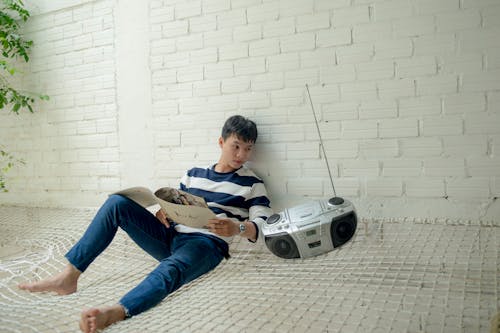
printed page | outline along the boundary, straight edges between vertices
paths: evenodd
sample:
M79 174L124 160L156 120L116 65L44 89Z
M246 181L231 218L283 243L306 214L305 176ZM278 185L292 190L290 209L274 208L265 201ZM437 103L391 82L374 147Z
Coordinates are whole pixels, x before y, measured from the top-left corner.
M155 191L154 195L159 198L165 201L176 204L191 205L203 207L208 207L206 203L204 198L200 197L184 191L170 187L163 187Z
M217 216L208 208L190 205L181 205L168 202L161 199L157 197L157 201L171 219L176 222L190 227L197 228L204 228L206 225L209 219L215 218Z
M207 224L208 220L217 217L209 208L190 205L175 204L164 200L155 196L149 188L141 187L132 187L113 193L125 196L129 198L145 208L158 204L159 204L166 213L168 217L177 223L196 228L203 228ZM202 198L196 197L200 200L204 201Z
M125 196L134 201L140 205L145 208L158 204L158 199L152 192L152 191L147 188L143 187L131 187L133 188L128 188L117 192L112 194L117 194Z

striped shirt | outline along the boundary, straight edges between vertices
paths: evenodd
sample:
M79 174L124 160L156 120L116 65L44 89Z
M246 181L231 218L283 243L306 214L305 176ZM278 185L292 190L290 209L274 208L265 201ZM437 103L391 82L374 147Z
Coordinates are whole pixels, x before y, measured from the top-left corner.
M180 184L180 189L197 196L203 197L207 203L209 208L220 218L229 218L234 221L241 222L248 219L256 224L258 228L257 234L261 228L260 226L273 212L270 207L270 201L267 196L267 192L262 180L249 169L244 166L235 171L227 173L221 173L214 170L215 165L207 168L194 168L189 170L183 177ZM176 225L176 230L180 232L199 232L216 236L228 242L233 238L220 236L203 229L192 228L182 225Z

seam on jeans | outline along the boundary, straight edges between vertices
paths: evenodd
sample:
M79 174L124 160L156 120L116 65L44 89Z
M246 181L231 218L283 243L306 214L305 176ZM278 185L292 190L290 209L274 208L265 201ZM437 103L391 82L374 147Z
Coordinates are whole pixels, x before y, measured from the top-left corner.
M125 319L133 317L130 314L129 309L122 304L123 303L117 303L123 307L125 314Z
M68 253L66 253L64 257L65 257L68 262L68 264L70 264L72 266L81 273L82 273L85 271L83 270L78 267L73 263L72 263L68 257L69 250Z

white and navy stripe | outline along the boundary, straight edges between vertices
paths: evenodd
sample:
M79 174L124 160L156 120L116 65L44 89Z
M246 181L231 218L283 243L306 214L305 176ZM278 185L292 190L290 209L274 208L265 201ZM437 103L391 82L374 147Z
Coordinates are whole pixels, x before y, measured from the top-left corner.
M230 218L236 221L243 221L247 219L255 223L259 230L261 224L273 213L270 207L270 202L263 181L258 177L249 169L244 166L235 171L227 173L221 173L214 170L214 166L207 168L194 168L189 170L181 180L180 189L190 193L204 198L210 208L218 217L225 218ZM201 232L210 234L229 241L230 239L219 236L209 232L205 229L196 229L180 225L175 228L180 232Z

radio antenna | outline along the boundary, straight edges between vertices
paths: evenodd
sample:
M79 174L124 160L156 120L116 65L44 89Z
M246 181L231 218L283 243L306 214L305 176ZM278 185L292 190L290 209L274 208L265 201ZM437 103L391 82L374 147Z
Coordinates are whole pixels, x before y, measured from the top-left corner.
M308 96L310 103L312 112L314 117L315 123L319 138L320 142L320 145L322 149L323 155L324 155L329 177L333 191L334 197L337 197L333 181L333 178L330 169L329 164L325 150L321 134L319 127L318 122L314 108L309 89L308 84L305 85L307 90Z

